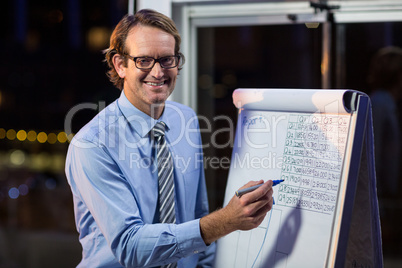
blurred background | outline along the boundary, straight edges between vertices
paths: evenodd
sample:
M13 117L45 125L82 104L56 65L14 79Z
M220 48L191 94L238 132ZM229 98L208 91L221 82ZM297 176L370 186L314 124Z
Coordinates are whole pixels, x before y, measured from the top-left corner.
M0 72L0 267L76 267L82 254L75 226L71 193L64 174L64 164L69 138L65 131L65 119L70 109L78 104L91 103L101 107L113 101L121 93L108 80L105 74L106 68L101 50L107 48L111 31L128 9L128 1L104 0L89 1L69 0L8 0L2 2L1 12ZM96 107L76 113L72 119L71 132L75 133L99 111Z
M4 0L1 10L0 69L0 267L76 267L82 254L75 227L71 193L64 174L65 155L71 137L100 110L119 96L120 91L114 88L105 75L107 69L103 59L102 50L108 47L109 37L114 27L124 14L145 7L160 9L175 20L183 38L182 48L187 60L172 98L196 109L197 113L212 122L212 131L230 127L227 120L213 120L221 114L236 122L236 110L232 103L232 93L237 88L343 88L359 90L371 95L376 89L369 79L370 67L377 52L384 47L402 47L402 1L314 1L328 8L311 8L309 1L195 1L173 0L160 1L98 0ZM382 190L379 195L385 267L401 267L402 263L402 227L401 159L397 153L393 158L398 168L393 173L392 191ZM206 167L206 176L211 211L222 206L228 169L214 169ZM226 131L213 137L220 146L206 148L205 157L231 158L231 138ZM401 101L394 97L396 126L380 126L388 130L401 132ZM388 177L378 174L378 186L386 188ZM203 136L204 144L212 142L210 132ZM78 105L85 108L76 113L71 113ZM400 152L401 143L390 143ZM305 24L312 21L320 21L317 25Z

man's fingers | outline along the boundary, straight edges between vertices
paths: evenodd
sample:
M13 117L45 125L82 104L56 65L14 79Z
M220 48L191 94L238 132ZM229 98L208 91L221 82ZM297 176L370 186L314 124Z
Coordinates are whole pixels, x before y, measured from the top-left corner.
M246 184L244 185L240 188L239 189L239 190L244 189L255 186L261 184L265 183L264 182L263 180L258 180L260 181L250 181Z
M247 213L250 217L254 217L259 215L261 213L265 215L272 207L273 202L272 193L272 189L270 189L267 193L267 194L260 197L259 199L249 203L244 207L247 207Z
M272 189L272 181L267 181L260 187L256 189L251 192L247 193L241 197L245 199L243 201L247 203L252 203L263 198L266 194L267 196L271 195L271 197L273 192Z

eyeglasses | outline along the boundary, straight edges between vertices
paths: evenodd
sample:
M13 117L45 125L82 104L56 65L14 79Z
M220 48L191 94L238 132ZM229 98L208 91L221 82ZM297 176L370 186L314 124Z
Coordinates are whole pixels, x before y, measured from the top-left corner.
M178 55L161 57L157 59L150 57L133 57L129 55L126 54L125 56L134 61L136 68L143 70L148 70L153 68L156 62L160 62L159 63L163 69L169 69L177 67L180 61L180 56Z

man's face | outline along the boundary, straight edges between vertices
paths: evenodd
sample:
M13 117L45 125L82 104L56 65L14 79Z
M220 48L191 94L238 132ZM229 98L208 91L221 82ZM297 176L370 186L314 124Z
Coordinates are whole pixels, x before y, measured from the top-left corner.
M163 104L173 91L175 86L178 73L178 67L167 69L162 68L159 63L155 63L152 69L148 70L141 70L136 67L134 61L129 59L127 65L124 69L124 91L129 101L140 110L151 116L155 117L151 112L152 105L159 104ZM136 25L129 33L126 40L126 46L129 55L135 57L149 56L157 59L161 57L174 55L175 41L174 36L155 27ZM160 114L155 116L160 117Z

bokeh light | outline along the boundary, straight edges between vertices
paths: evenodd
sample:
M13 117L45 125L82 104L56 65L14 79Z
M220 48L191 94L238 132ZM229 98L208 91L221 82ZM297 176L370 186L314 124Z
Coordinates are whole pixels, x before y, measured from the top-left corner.
M6 132L4 128L0 128L0 139L4 139L6 136Z
M18 189L15 187L13 187L9 189L8 194L11 199L16 199L18 198L20 194Z
M47 142L51 144L54 144L58 142L60 143L64 143L68 141L71 141L74 135L73 133L72 133L68 135L63 131L62 131L58 133L50 132L52 133L41 132L37 133L36 131L32 130L28 131L24 130L19 130L17 133L16 130L12 129L7 130L3 128L0 128L0 139L4 139L6 138L9 140L13 140L18 139L19 141L23 141L27 140L33 142L38 141L36 142L43 143Z
M30 131L29 131L27 135L27 139L30 141L35 141L37 136L36 132L32 130Z
M27 134L25 130L19 130L17 133L17 139L21 141L23 141L27 138Z
M7 139L12 140L14 140L16 137L16 131L13 129L9 129L6 134Z
M47 137L47 141L51 144L53 144L57 142L57 137L55 133L50 133Z
M29 190L29 187L25 184L21 184L18 188L20 195L24 196L28 194Z
M47 140L47 134L44 132L40 132L39 134L38 132L37 138L38 142L43 143L45 143Z
M68 135L67 138L69 142L71 142L74 136L74 134L72 133Z
M67 140L67 136L65 132L60 132L57 136L57 140L61 143L65 143Z
M19 150L14 150L10 155L10 162L13 164L18 166L23 164L25 161L25 153L23 151Z

